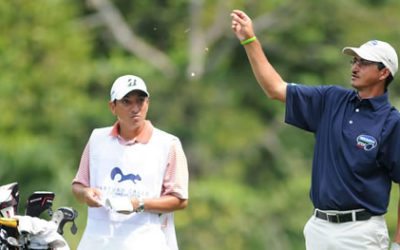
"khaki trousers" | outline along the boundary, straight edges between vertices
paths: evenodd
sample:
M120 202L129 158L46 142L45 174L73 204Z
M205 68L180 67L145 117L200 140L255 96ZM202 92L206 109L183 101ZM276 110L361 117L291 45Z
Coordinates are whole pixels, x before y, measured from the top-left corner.
M383 216L374 216L369 219L370 220L340 223L333 223L317 218L313 215L306 224L304 228L304 232L306 247L307 250L388 250L390 241L387 226Z

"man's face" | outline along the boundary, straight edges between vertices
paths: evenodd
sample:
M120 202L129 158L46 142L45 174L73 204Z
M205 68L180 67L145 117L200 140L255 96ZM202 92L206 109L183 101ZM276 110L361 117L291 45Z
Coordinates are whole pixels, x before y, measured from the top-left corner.
M360 91L369 90L371 91L380 88L384 89L384 82L387 76L385 73L387 72L387 69L379 69L377 62L368 61L363 59L359 57L354 57L351 62L352 66L352 72L351 83L354 88Z
M120 100L113 101L109 103L112 113L117 116L117 118L120 124L120 129L135 130L143 126L147 115L149 104L149 99L143 92L139 91L132 91L125 96Z

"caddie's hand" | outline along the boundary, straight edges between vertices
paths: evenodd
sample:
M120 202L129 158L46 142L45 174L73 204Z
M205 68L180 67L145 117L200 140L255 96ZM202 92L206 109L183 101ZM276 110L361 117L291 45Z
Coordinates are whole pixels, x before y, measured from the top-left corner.
M90 207L100 207L102 206L101 201L101 191L95 188L92 188L88 187L83 190L83 198L86 204Z
M392 242L390 250L400 250L400 244L396 242Z
M233 10L231 14L232 20L232 29L238 39L241 41L255 36L252 21L243 11L239 10Z

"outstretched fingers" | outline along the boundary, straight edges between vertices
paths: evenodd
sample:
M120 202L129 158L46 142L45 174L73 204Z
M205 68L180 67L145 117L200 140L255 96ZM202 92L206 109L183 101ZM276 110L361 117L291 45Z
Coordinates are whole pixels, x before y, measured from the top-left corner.
M232 20L232 21L241 25L245 25L251 20L243 11L239 10L233 10L231 14Z
M239 40L247 39L248 38L254 36L254 33L251 20L243 11L239 10L234 10L231 12L232 22L231 27L234 33L235 33Z

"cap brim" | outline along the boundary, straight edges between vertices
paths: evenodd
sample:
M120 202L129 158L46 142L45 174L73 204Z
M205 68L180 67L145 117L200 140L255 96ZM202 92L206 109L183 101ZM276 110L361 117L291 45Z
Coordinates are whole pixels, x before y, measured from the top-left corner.
M130 90L124 94L122 94L115 96L114 100L120 100L122 99L129 94L133 92L137 92L141 93L146 96L149 97L149 95L146 91L139 89L133 89L131 90Z
M348 55L352 56L356 56L358 55L355 50L358 48L350 47L345 47L344 49L343 47L342 53Z
M148 92L145 91L140 89L135 89L129 92L128 93L128 94L135 91L138 92L139 92L148 97L149 96Z
M360 48L350 47L345 47L344 49L343 47L342 53L351 56L357 56L363 59L375 62L379 62L379 60L369 53Z

